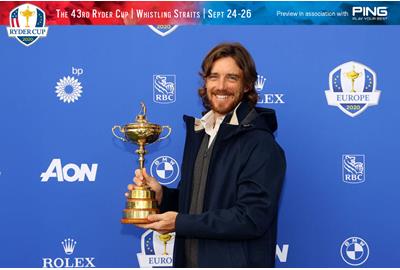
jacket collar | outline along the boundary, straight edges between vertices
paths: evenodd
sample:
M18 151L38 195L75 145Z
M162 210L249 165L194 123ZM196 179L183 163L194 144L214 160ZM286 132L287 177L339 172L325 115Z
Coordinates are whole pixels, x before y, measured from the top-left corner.
M247 104L247 102L240 102L242 103L238 104L234 110L226 115L223 121L223 123L235 126L238 126L240 122L239 120L239 116L242 117L243 111L243 107L245 106L241 105L245 103ZM194 118L194 130L197 131L203 130L204 128L203 124L202 124L200 119L196 118ZM237 114L240 113L240 115Z

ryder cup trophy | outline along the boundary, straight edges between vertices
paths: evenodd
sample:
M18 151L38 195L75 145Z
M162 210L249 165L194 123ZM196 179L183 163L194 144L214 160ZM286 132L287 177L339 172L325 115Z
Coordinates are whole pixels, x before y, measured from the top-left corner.
M171 132L171 128L168 126L162 126L155 124L149 123L146 118L146 107L142 101L141 104L141 111L136 117L136 122L127 124L121 127L122 126L117 125L112 128L112 132L115 137L125 142L131 142L136 144L140 147L135 151L139 156L139 161L140 169L144 169L144 156L147 152L145 149L145 145L160 141L167 138ZM123 217L120 221L125 224L139 224L148 223L147 218L148 215L158 213L157 202L155 198L155 192L150 189L146 184L145 186L136 187L132 190L130 190L127 198L126 207L123 211ZM163 137L159 138L164 128L169 132ZM124 138L116 134L116 129L118 129L120 133L124 133Z

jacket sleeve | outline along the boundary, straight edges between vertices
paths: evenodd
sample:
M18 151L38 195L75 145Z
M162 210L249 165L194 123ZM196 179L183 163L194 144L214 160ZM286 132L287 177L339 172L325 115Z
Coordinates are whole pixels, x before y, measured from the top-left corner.
M286 168L285 156L283 151L272 137L270 143L262 142L258 143L251 149L247 159L241 169L241 173L237 181L237 197L236 202L231 208L211 210L198 215L184 214L178 213L176 221L176 230L177 236L181 236L193 238L223 239L226 240L239 240L257 238L264 234L272 224L276 221L278 204L282 184Z
M165 186L162 186L163 192L162 201L160 207L160 212L162 213L168 211L178 211L179 190L180 189L169 188Z

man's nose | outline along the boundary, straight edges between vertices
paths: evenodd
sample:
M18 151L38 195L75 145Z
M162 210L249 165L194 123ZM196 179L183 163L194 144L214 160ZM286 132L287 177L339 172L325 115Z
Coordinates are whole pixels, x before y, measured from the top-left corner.
M224 77L221 77L218 81L218 89L223 90L225 89L226 85L226 81Z

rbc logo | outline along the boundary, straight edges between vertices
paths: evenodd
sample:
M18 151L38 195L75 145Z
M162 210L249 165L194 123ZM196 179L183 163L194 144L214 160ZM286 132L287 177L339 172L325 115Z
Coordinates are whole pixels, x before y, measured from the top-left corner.
M343 242L341 246L341 250L340 251L342 259L348 264L352 266L358 266L364 263L368 259L369 255L369 249L368 245L362 238L358 237L350 237Z
M81 182L85 181L86 177L89 182L93 182L96 180L96 176L98 164L92 164L90 169L88 164L82 163L80 167L73 163L66 164L65 166L62 166L60 159L53 159L46 172L41 173L41 182L48 182L50 178L56 177L58 182L77 182L75 181Z
M176 161L176 160L171 157L167 156L161 156L153 161L151 165L151 174L152 176L157 178L161 184L165 185L169 184L173 182L178 178L179 174L179 167Z
M153 101L157 103L163 104L167 104L172 103L176 101L176 76L174 75L153 75Z
M365 155L353 155L347 154L342 156L343 177L343 181L347 183L361 183L365 181Z

